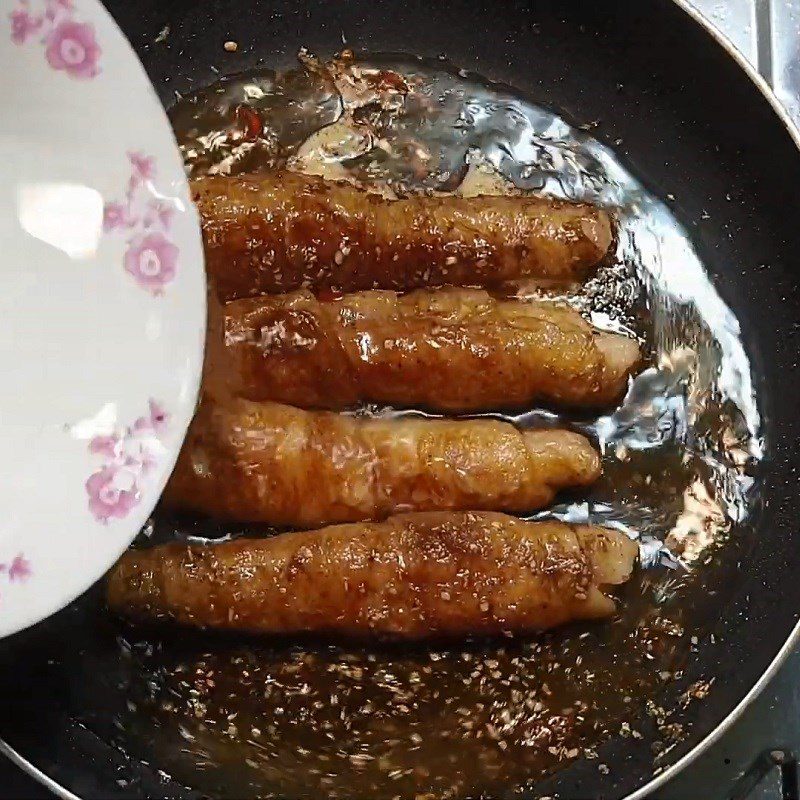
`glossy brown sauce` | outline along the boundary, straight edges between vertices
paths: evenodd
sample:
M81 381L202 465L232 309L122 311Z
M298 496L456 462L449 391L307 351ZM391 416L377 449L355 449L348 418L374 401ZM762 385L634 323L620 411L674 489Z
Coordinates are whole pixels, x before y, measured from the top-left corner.
M681 725L659 699L675 685L699 698L707 687L682 685L682 671L711 632L748 542L753 495L748 474L761 453L758 411L750 383L750 369L733 321L711 286L684 233L664 206L647 194L601 144L544 109L438 64L411 59L399 64L379 58L369 81L385 101L344 109L330 80L313 68L279 76L266 70L232 79L179 101L171 115L192 175L220 169L243 172L292 164L353 176L388 193L456 190L472 162L480 162L491 183L622 208L617 256L579 291L518 286L517 293L563 297L598 325L636 335L650 357L622 408L598 418L587 413L559 414L540 408L506 418L526 428L564 424L590 434L604 446L604 475L589 493L566 499L548 514L618 526L638 537L645 567L620 592L620 614L606 624L573 627L534 639L466 643L460 646L400 647L261 641L199 636L184 631L124 631L121 642L131 702L116 721L120 746L137 758L151 759L181 782L208 794L229 797L342 798L372 800L505 796L578 758L593 760L600 771L618 768L599 759L597 750L609 737L646 737L655 762L682 734ZM154 538L233 535L242 531L212 523L172 518L156 517ZM320 127L338 120L348 123L328 131L323 157L305 142ZM419 410L367 407L358 414L414 416ZM364 83L339 77L346 97L364 98ZM413 89L403 95L396 73Z

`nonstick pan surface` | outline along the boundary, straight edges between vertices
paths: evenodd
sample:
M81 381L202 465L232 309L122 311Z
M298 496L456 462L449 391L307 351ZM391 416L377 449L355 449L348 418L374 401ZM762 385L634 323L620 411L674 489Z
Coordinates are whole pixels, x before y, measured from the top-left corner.
M529 2L349 0L341 3L242 0L113 2L107 4L138 52L164 102L216 80L219 75L259 66L290 67L300 46L328 55L346 44L356 49L447 57L457 65L512 86L577 123L600 122L593 134L613 147L630 169L657 197L673 196L672 211L689 232L719 291L739 318L759 386L767 455L761 480L763 503L754 532L725 548L729 565L724 586L710 585L700 612L715 634L658 701L674 709L686 736L654 764L655 727L643 726L644 739L614 737L600 748L598 760L610 768L598 771L597 761L578 760L538 784L531 797L594 798L626 796L649 785L655 772L665 773L724 723L767 671L791 635L800 615L800 543L796 508L797 480L800 473L800 380L797 361L800 348L800 204L800 155L785 123L749 75L713 37L674 2ZM126 698L125 670L115 638L119 631L104 616L95 590L52 619L0 644L0 738L63 787L81 797L201 797L202 789L181 786L159 772L159 764L139 762L115 748L105 729ZM679 698L697 682L712 682L706 698L681 706ZM222 50L227 39L240 43L235 54Z

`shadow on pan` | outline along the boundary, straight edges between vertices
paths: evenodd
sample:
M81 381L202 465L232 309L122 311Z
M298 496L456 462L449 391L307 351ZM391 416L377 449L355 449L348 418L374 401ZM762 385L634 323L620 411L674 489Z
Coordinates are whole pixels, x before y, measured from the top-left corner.
M578 759L540 781L530 796L555 795L568 799L622 797L646 785L656 770L666 770L721 725L772 662L800 616L800 552L795 497L800 458L798 353L800 349L800 207L795 200L800 182L800 157L782 123L750 80L719 45L670 0L639 2L506 2L351 0L347 3L231 0L121 3L114 0L107 5L136 48L164 103L234 72L258 66L291 67L301 44L324 56L347 44L357 49L447 57L457 65L512 86L577 123L601 122L594 135L613 146L634 174L658 196L674 195L673 212L689 231L722 296L740 319L760 388L768 455L763 483L763 508L752 536L725 549L724 581L709 578L697 613L713 636L675 682L659 692L657 703L676 710L670 721L681 725L685 736L654 762L655 744L664 740L654 721L642 725L642 739L614 735L598 748L597 760ZM136 652L125 664L116 638L123 632L101 613L96 589L53 619L0 644L0 735L10 746L67 789L84 798L145 797L202 797L206 787L183 787L165 775L156 757L147 762L116 745L113 721L131 700L129 675L136 663ZM713 680L712 689L701 703L680 704L687 688ZM228 39L240 43L235 54L222 49Z

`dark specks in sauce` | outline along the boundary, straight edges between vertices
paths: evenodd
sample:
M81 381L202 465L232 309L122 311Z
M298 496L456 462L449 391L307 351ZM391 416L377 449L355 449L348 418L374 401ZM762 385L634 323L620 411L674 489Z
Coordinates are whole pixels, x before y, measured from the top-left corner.
M207 794L231 797L341 798L370 800L504 796L577 758L595 760L601 772L616 768L601 761L597 749L611 736L642 737L657 759L681 737L680 703L661 704L669 694L693 701L713 690L713 674L704 685L683 686L681 672L709 635L752 529L756 469L763 447L749 364L735 319L715 292L685 233L665 207L632 178L610 150L548 110L435 62L375 59L379 73L403 75L408 92L395 80L376 81L396 102L346 109L317 63L283 76L264 71L234 77L180 101L171 114L191 174L218 169L236 172L283 166L315 130L345 118L356 126L356 151L330 150L328 166L395 192L453 190L476 162L493 182L621 208L616 257L581 289L561 294L599 326L636 335L651 354L645 372L635 381L623 406L596 419L535 408L514 418L519 425L566 424L591 434L603 447L605 476L588 497L569 499L548 513L620 527L639 538L644 569L621 591L621 613L608 624L571 628L526 641L473 642L454 647L345 646L316 641L285 643L202 636L179 631L124 631L119 641L130 701L116 721L119 744L137 758L154 759L180 781ZM236 535L211 524L157 518L155 537ZM413 410L366 408L360 414L414 414ZM561 291L518 286L518 293L557 294Z

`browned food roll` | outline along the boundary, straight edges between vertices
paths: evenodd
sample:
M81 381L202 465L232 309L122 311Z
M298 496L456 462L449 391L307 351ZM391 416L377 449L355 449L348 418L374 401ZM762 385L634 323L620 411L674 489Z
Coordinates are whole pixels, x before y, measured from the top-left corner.
M638 546L618 531L553 522L527 522L501 514L432 512L395 516L383 522L340 525L309 532L287 533L264 539L239 539L212 546L192 546L176 543L126 553L110 573L107 588L108 604L117 612L139 620L165 619L199 627L275 634L310 632L362 637L375 636L410 639L438 636L457 637L543 630L575 620L603 618L613 613L616 605L604 590L629 579Z
M234 391L251 400L272 400L309 408L341 409L368 402L460 412L523 407L539 401L579 406L601 406L619 398L627 384L627 378L640 357L637 343L623 336L595 331L575 310L546 302L498 301L482 290L449 288L436 291L420 290L404 297L390 291L367 291L321 302L307 289L284 295L234 301L226 305L223 357L233 368Z
M510 424L491 420L367 419L322 412L304 411L285 405L234 400L204 403L192 425L165 495L166 505L223 519L295 527L314 527L330 523L380 519L401 511L484 509L523 512L549 505L558 489L592 484L600 474L600 457L582 435L561 430L521 432Z
M518 278L535 277L553 280L571 280L585 276L606 254L614 237L609 213L592 206L531 197L443 197L417 196L390 201L352 186L289 172L270 172L248 175L203 177L193 181L193 194L202 218L207 270L222 300L308 288L333 288L346 291L380 288L403 290L443 284L491 286Z

